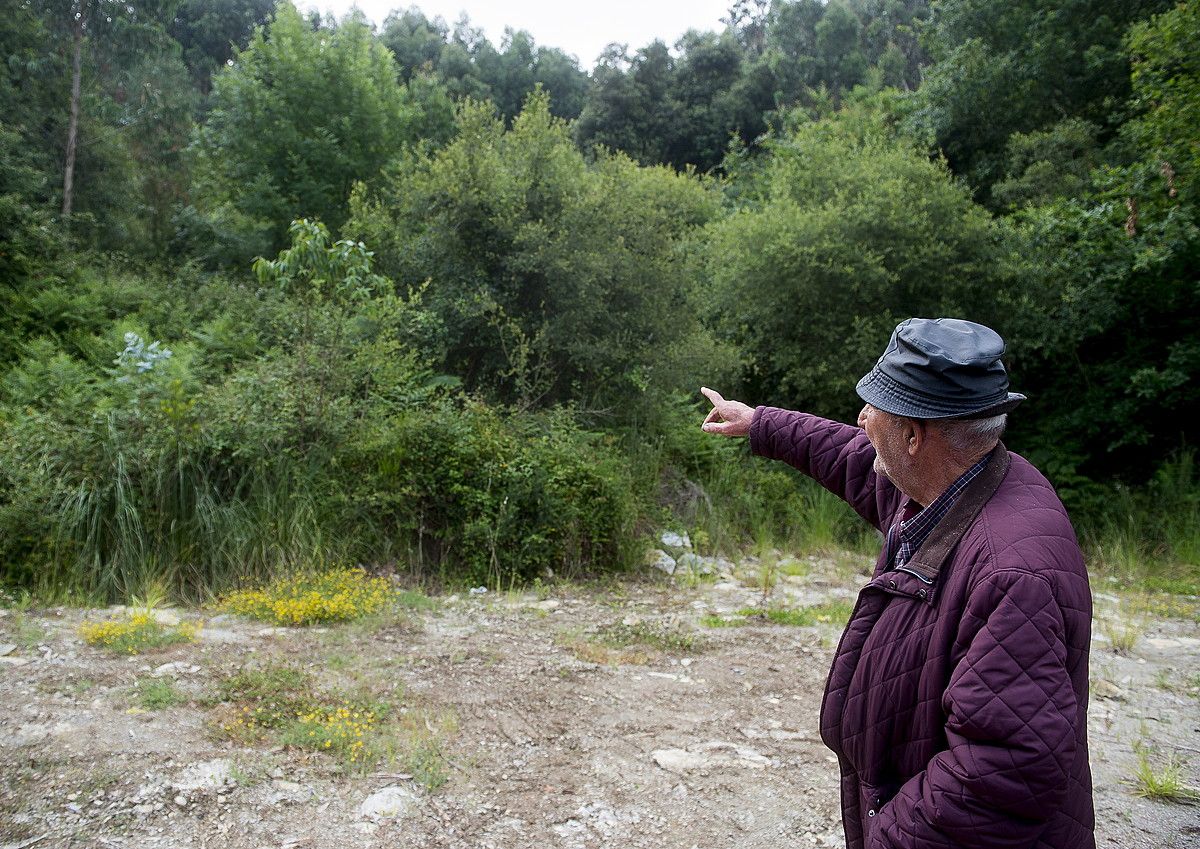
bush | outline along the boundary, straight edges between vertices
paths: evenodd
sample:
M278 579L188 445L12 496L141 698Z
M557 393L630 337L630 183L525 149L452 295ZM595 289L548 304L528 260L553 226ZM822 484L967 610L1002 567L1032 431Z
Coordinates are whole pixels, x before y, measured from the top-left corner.
M437 331L419 296L401 300L372 269L366 246L345 240L331 245L327 230L314 222L296 222L291 249L257 264L257 290L218 280L201 283L193 292L171 291L172 308L134 294L132 314L116 322L90 319L66 322L67 332L36 340L5 378L0 406L0 582L28 585L43 582L117 601L160 581L175 595L198 600L281 574L321 571L333 564L408 558L449 578L501 582L552 570L573 572L630 563L636 503L616 444L578 428L569 413L540 415L498 409L463 396L453 378L432 373L412 341ZM76 301L64 294L63 315L94 297L87 287ZM173 336L155 341L150 326L168 327Z
M130 615L123 619L84 623L79 626L80 636L90 645L103 647L115 653L133 655L146 651L195 640L197 627L189 623L183 623L177 626L167 627L156 621L151 611L141 611Z
M533 578L550 570L574 575L623 567L632 562L638 546L632 534L638 506L625 463L610 439L578 429L566 413L540 415L503 413L480 402L450 398L397 414L381 425L368 441L352 446L345 461L362 483L351 495L357 511L383 522L374 531L381 538L406 541L406 558L420 570L436 569L446 576L495 585Z
M402 156L389 166L378 184L356 190L346 231L375 247L380 270L406 290L425 287L425 303L441 323L437 348L444 353L443 368L489 398L535 408L572 401L589 410L629 410L630 405L678 387L679 361L713 363L698 321L689 240L717 212L717 197L697 179L662 168L641 168L621 154L603 155L590 164L572 143L567 124L553 117L544 94L534 93L509 131L488 105L469 103L460 109L457 137L435 154Z
M768 145L767 160L741 188L740 209L709 226L708 261L716 326L741 349L748 392L759 401L792 405L848 420L860 406L852 388L878 357L897 322L913 315L959 315L995 325L1000 317L990 306L995 273L997 232L985 212L973 203L968 191L953 181L944 166L916 150L897 145L882 132L843 124L838 116L799 127L793 134Z
M282 625L302 625L356 619L379 612L389 604L393 594L386 579L368 577L361 569L339 569L312 575L302 575L278 579L263 588L237 591L225 597L221 605L231 613L249 616Z

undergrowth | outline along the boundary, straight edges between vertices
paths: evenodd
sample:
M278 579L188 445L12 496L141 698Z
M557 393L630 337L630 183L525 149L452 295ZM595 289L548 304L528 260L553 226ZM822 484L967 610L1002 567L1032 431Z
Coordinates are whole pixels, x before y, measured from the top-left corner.
M252 617L279 625L298 626L334 621L347 621L370 616L381 611L394 601L394 592L386 579L369 577L362 569L336 569L314 574L300 574L277 579L260 588L232 592L221 601L221 606L230 613Z
M204 705L211 709L210 727L214 735L246 745L270 743L323 753L345 772L363 773L382 763L392 763L410 772L421 783L433 790L448 778L441 750L444 737L453 731L453 723L444 716L429 712L392 694L385 700L368 693L349 694L322 690L309 672L293 666L272 663L246 668L221 681Z
M151 611L139 611L128 615L121 619L82 623L78 629L80 636L90 645L101 647L117 654L133 655L181 643L194 641L198 631L198 625L186 622L173 626L165 626L156 621Z

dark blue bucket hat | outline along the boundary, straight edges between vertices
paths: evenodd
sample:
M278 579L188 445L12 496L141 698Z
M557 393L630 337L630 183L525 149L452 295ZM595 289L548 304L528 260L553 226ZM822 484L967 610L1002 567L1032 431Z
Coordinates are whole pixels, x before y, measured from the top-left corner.
M1008 391L1008 375L1000 359L1006 349L1002 338L989 327L965 320L944 318L935 319L911 318L897 325L885 351L871 371L859 381L856 388L860 397L872 406L895 415L918 419L983 418L1009 412L1025 399L1024 395Z

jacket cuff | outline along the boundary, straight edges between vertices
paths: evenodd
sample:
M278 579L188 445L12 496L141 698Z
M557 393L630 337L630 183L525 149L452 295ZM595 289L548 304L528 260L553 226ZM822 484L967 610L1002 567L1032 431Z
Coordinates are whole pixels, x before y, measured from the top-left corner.
M751 423L749 431L749 442L752 455L761 455L765 437L762 426L764 413L767 408L766 406L758 406L755 410Z

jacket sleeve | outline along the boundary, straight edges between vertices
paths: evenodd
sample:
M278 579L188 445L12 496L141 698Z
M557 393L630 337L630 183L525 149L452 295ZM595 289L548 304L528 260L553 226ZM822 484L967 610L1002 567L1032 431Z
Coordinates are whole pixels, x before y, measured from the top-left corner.
M904 783L897 795L882 807L867 840L867 849L904 849L971 846L977 849L1032 849L1049 818L1061 807L1067 791L1069 770L1076 752L1077 701L1067 667L1063 614L1049 582L1036 573L1015 570L995 572L972 591L963 616L956 654L966 648L943 695L948 748L934 756L925 770Z
M877 528L892 518L899 506L900 494L888 479L874 471L875 451L862 429L808 414L769 407L757 407L752 421L749 436L752 453L785 462L813 478L824 487L847 502L862 517Z

